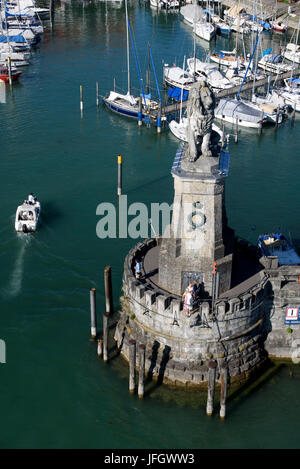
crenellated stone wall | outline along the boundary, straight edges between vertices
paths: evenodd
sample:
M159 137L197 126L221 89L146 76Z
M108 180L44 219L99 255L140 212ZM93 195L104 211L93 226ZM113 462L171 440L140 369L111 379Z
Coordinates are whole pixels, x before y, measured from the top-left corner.
M143 259L147 252L154 248L158 242L154 239L148 239L134 247L126 257L124 265L122 308L121 315L115 333L115 338L122 354L128 359L128 343L131 338L146 345L146 371L159 379L177 384L201 385L207 382L208 373L207 360L216 359L219 365L226 360L231 380L245 378L265 360L266 356L263 345L265 338L265 291L269 278L262 272L257 282L237 297L220 297L212 308L211 301L202 301L192 317L187 317L182 308L181 298L161 289L146 279L136 280L133 269L136 258ZM217 371L217 381L219 376Z

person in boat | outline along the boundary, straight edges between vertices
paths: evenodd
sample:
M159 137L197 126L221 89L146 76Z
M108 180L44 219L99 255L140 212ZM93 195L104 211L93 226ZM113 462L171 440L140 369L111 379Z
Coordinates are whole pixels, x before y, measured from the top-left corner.
M33 212L31 211L29 211L28 219L31 220L33 220Z
M28 197L28 200L29 204L34 204L36 200L36 199L33 195L33 193L30 193Z
M136 260L135 267L135 276L138 280L140 278L142 273L141 268L141 262L138 260Z

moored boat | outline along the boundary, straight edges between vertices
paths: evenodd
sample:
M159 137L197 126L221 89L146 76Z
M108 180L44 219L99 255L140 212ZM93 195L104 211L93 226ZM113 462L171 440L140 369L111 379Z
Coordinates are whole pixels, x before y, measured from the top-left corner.
M255 108L237 99L224 98L220 100L217 108L215 110L215 117L226 122L240 126L251 128L259 128L266 122L266 118L263 111Z
M28 200L24 200L23 204L19 205L17 208L15 220L15 231L20 232L27 233L36 231L37 226L39 219L41 210L41 206L39 201L31 196L32 198L32 202Z
M300 264L300 258L293 245L291 241L286 238L282 233L278 232L277 232L260 235L258 239L258 246L263 256L267 257L270 256L276 256L278 259L278 265L296 265Z
M2 65L1 63L0 68L0 80L5 83L9 83L9 73L8 66L6 65ZM11 67L11 77L12 81L16 81L22 73L22 72L18 70L14 67Z

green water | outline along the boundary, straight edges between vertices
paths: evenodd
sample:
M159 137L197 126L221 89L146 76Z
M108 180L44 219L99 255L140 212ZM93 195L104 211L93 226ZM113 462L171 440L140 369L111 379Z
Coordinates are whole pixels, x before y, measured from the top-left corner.
M251 393L236 395L228 401L226 422L220 421L217 413L210 419L205 414L205 397L198 393L184 393L162 387L148 389L144 400L128 394L127 367L119 357L105 364L97 358L95 344L90 343L89 289L96 286L99 318L104 309L103 268L110 263L112 267L114 302L118 309L124 257L136 240L128 239L99 239L96 235L96 206L103 201L116 203L117 155L123 154L123 192L128 195L128 202L172 202L173 191L170 167L179 142L165 131L158 136L154 128L138 128L137 123L114 115L102 107L96 108L95 84L98 80L101 95L113 88L113 76L119 88L126 90L126 36L123 5L119 10L107 2L91 3L84 7L78 2L57 5L53 32L48 27L43 41L33 55L31 65L10 92L7 86L6 103L0 105L1 166L0 279L1 310L0 315L0 338L6 342L7 364L0 364L0 448L299 448L298 434L300 377L299 366L284 366ZM255 242L258 233L279 227L290 230L295 241L300 239L299 165L299 116L292 128L290 118L276 132L270 126L260 138L255 131L242 130L238 145L231 143L231 168L227 183L227 209L229 222L237 234ZM131 2L129 10L142 69L147 62L146 42L150 41L160 84L162 80L162 61L182 63L184 55L192 53L193 41L189 26L184 25L177 14L156 13L142 2ZM14 229L15 208L32 190L42 202L42 222L37 233L31 236L17 235ZM282 36L264 37L265 44L279 48ZM234 38L229 42L219 38L215 48L233 48ZM84 110L82 118L79 109L79 85L84 92ZM197 39L198 52L204 58L208 46ZM138 86L135 70L132 62L133 88Z

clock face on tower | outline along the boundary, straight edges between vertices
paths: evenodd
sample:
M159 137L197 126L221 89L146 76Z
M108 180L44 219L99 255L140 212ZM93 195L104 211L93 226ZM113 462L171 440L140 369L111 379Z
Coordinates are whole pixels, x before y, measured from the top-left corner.
M192 212L188 215L187 220L189 226L188 231L190 232L195 230L199 230L200 231L205 232L204 226L206 222L206 217L202 210L203 206L199 201L197 201L193 203L193 208Z

